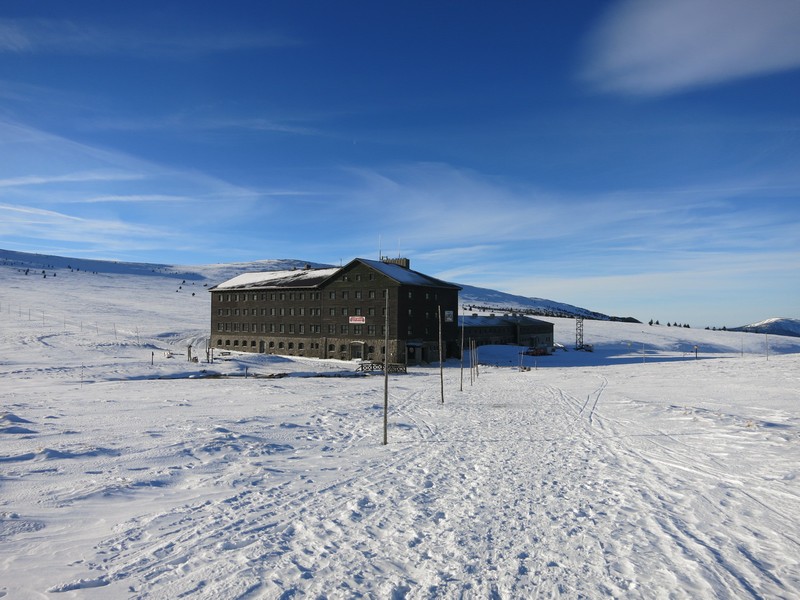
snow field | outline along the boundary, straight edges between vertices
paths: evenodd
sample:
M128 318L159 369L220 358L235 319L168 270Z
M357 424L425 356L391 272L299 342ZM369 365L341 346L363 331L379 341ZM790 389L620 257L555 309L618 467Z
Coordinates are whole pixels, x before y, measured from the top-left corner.
M524 363L531 369L520 372L518 347L482 347L480 374L473 384L455 361L445 367L445 404L440 403L438 367L416 367L390 379L389 446L382 446L383 377L355 376L353 363L234 354L213 364L187 362L185 345L201 343L208 314L207 299L175 292L175 281L148 276L148 295L140 294L142 276L116 275L98 296L94 276L58 277L60 289L41 319L29 318L22 306L53 281L30 280L10 273L0 303L0 598L519 598L523 597L728 598L790 598L800 594L800 482L800 340L769 336L773 354L766 358L764 336L586 321L584 334L594 353L568 351ZM556 339L567 346L574 337L574 321L556 318ZM76 303L89 313L69 313ZM48 320L49 312L69 317Z

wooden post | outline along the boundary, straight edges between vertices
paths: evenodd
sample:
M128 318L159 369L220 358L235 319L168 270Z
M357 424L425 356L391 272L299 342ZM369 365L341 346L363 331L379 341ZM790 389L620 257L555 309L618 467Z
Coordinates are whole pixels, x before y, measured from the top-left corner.
M384 404L383 427L383 445L388 445L388 394L389 350L389 289L385 290L385 340L384 363Z
M442 319L441 306L437 306L438 314L438 340L440 380L441 403L444 404L444 391L443 368L443 350Z
M463 379L464 357L464 323L462 319L461 333L460 354L460 391L464 392L463 391Z

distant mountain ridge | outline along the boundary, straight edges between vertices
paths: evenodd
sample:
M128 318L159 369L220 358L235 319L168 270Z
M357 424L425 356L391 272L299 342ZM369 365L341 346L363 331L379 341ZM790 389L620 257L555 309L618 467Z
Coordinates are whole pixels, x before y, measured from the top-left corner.
M740 331L752 333L762 333L767 334L800 337L800 319L784 318L771 318L766 320L736 328L730 329L732 331Z
M66 257L22 252L0 249L0 266L13 267L35 271L45 271L59 269L69 269L101 273L167 277L198 282L205 282L210 286L246 272L301 269L308 265L314 268L326 268L332 265L295 259L271 259L243 262L185 266L150 263L138 263ZM572 318L578 316L595 320L640 322L632 317L616 317L568 304L540 298L522 296L454 282L463 288L458 298L463 312L516 312L536 316L561 317ZM768 319L757 323L736 328L731 330L794 336L800 337L800 319Z

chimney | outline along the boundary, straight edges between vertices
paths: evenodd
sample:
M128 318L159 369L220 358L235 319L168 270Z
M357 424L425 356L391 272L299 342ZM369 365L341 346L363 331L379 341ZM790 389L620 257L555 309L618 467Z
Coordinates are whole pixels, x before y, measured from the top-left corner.
M394 264L400 266L405 269L410 269L410 259L406 258L396 258L382 257L381 261L387 264Z

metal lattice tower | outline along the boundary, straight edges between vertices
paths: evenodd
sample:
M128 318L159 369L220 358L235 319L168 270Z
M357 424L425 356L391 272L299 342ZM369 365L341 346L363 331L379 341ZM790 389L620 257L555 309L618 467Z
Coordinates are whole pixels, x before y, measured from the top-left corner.
M578 316L576 318L576 341L575 345L576 349L581 349L584 347L583 326L584 317Z

